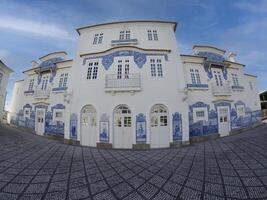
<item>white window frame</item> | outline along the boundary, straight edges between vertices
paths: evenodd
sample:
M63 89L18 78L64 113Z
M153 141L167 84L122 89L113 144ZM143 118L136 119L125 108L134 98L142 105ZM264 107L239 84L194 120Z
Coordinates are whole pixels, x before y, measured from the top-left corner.
M64 109L53 109L53 121L64 121L64 116L65 112L64 114ZM57 117L56 114L58 113L62 113L62 116L61 117Z
M151 30L147 30L147 32L148 40L151 41L153 40L152 31Z
M240 117L243 116L241 117L245 116L245 106L243 105L237 105L236 107L237 117ZM240 112L239 108L242 108L242 112Z
M239 86L239 84L238 75L233 73L232 72L231 76L232 74L233 86Z
M99 62L97 61L92 61L88 63L87 73L86 75L86 79L89 80L97 79L99 71L98 66Z
M163 66L163 59L161 58L153 57L149 59L150 61L150 74L152 78L162 78L164 77Z
M28 87L28 91L33 91L33 88L35 79L33 78L34 79L30 79L29 86Z
M102 33L100 33L98 39L98 44L102 44L103 40L103 38L104 34Z
M147 33L148 41L158 41L158 32L159 31L150 29L146 31L148 32Z
M45 75L45 77L44 75L42 79L41 90L46 90L48 85L48 81L50 77L50 75Z
M122 30L121 32L120 30L119 39L120 40L130 40L131 36L131 31L129 30Z
M99 34L95 34L93 40L93 45L95 45L99 42L98 41Z
M192 69L189 70L190 74L191 83L194 84L201 84L201 79L199 71L199 69L190 68Z
M30 118L31 109L29 108L24 108L24 115L22 116L29 118ZM26 113L27 111L28 113L29 114Z
M62 83L63 88L67 87L68 75L68 73L66 73L64 74L63 85Z
M197 108L193 108L193 121L194 123L200 121L208 121L208 112L207 107L201 107ZM195 114L198 112L203 112L204 110L204 117L199 117Z
M157 30L153 30L152 33L153 31L153 37L154 41L158 41L158 34Z

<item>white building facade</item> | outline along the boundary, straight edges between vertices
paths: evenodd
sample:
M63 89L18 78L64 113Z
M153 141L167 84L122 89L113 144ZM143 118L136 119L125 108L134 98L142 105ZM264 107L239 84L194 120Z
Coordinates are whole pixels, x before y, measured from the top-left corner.
M42 135L46 134L53 135L64 135L65 123L65 114L66 102L65 95L68 88L68 78L70 69L71 69L73 60L68 60L66 52L54 52L42 57L37 61L32 61L32 67L24 72L25 78L26 79L15 82L13 91L13 95L11 103L11 111L9 114L9 119L10 123L35 130L37 134Z
M0 123L2 122L3 118L5 104L6 96L7 92L6 92L8 81L11 72L12 74L13 70L12 70L8 67L0 60Z
M244 74L244 65L237 63L233 54L228 58L224 57L225 51L213 47L203 46L194 46L192 55L181 55L175 38L176 23L161 21L128 21L88 26L77 29L78 34L77 49L74 60L67 60L65 52L55 52L40 58L40 62L35 62L32 68L24 72L26 79L15 84L12 107L11 123L35 129L36 133L41 135L48 134L63 135L66 140L77 141L82 145L89 146L121 148L161 148L188 144L190 139L209 135L226 136L233 130L250 126L260 121L260 106L256 88L256 77Z

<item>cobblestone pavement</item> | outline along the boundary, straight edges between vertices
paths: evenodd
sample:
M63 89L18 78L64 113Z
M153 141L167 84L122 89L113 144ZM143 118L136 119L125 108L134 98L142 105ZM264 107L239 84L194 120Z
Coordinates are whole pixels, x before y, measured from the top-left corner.
M17 129L9 127L0 127L0 200L18 199L23 200L30 199L34 200L75 199L103 199L107 200L112 199L186 199L190 200L197 199L217 200L240 199L267 199L267 124L241 134L207 142L201 143L178 149L168 149L140 151L122 150L101 150L94 148L66 145L59 142L23 132Z

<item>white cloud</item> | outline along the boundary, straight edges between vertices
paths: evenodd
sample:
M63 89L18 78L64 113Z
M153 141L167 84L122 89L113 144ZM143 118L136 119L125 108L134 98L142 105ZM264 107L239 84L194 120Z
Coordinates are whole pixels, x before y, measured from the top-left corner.
M254 13L267 13L267 1L265 0L261 0L259 1L255 1L243 2L239 2L235 4L236 7L243 10L247 10Z
M46 37L55 38L66 40L74 40L74 37L66 30L59 27L55 24L49 24L38 21L31 20L25 19L20 19L12 17L6 16L0 16L0 28L14 30L20 32L25 32L37 35Z

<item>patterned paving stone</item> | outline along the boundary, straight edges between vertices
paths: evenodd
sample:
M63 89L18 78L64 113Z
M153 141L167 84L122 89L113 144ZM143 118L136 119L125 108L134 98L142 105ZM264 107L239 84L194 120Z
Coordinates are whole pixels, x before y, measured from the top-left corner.
M89 192L87 187L77 187L79 188L74 188L69 190L69 199L71 199L75 200L82 199L88 197L89 197Z
M86 199L104 200L123 199L127 200L158 199L174 199L193 200L197 199L212 200L254 199L263 200L267 199L267 135L266 130L267 124L235 136L221 138L217 140L194 144L194 145L178 149L157 149L145 151L113 150L104 150L86 147L66 145L60 142L33 135L11 127L0 127L0 200L66 200Z

